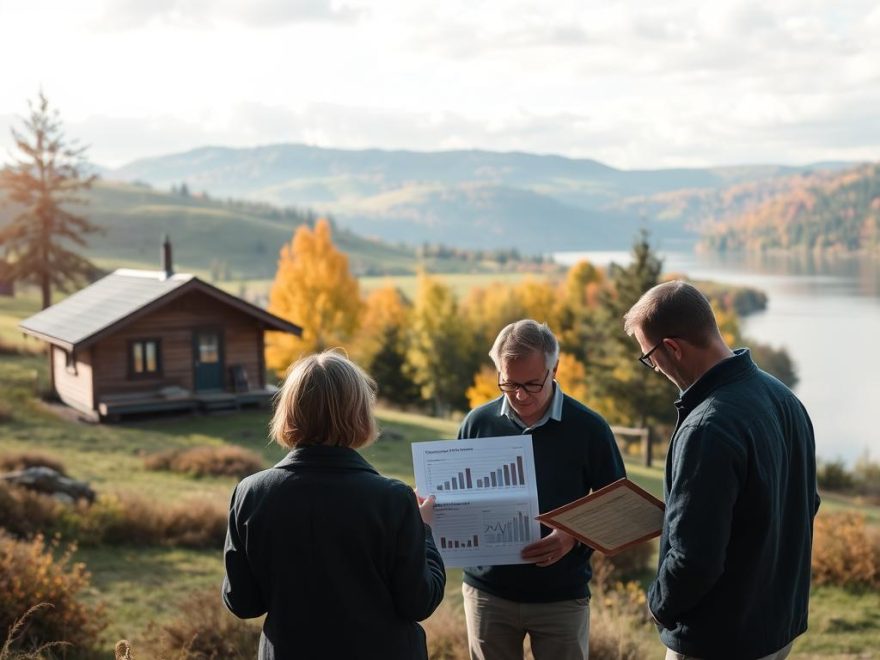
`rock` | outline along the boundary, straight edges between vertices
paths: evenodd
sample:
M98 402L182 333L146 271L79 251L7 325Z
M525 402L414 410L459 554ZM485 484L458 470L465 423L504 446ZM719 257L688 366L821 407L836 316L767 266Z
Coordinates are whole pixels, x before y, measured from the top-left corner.
M0 479L12 484L24 487L39 492L55 496L63 500L70 497L74 500L85 499L90 503L95 500L95 493L87 483L69 478L50 468L42 467L31 467L21 470L0 474Z

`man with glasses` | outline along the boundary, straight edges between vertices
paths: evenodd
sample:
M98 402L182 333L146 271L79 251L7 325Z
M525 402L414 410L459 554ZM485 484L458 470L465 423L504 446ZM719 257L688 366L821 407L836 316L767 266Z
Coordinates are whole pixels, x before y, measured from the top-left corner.
M471 411L460 426L459 439L527 434L532 436L540 511L549 511L625 476L624 466L615 440L605 419L562 392L554 378L558 367L559 344L547 326L532 320L521 320L502 329L489 353L498 371L500 397ZM523 640L528 633L535 660L581 660L588 659L590 550L565 533L542 527L542 539L524 548L522 556L529 564L468 567L464 572L463 594L471 658L482 660L523 659Z
M668 649L666 660L689 658L782 659L790 653L793 640L807 629L813 519L820 505L816 487L815 443L812 426L804 406L784 384L757 368L747 349L731 350L723 340L708 300L694 287L678 280L653 287L624 316L624 330L635 337L644 354L638 359L651 369L660 372L679 387L678 419L668 450L664 487L666 503L665 522L660 545L658 576L648 591L648 605Z

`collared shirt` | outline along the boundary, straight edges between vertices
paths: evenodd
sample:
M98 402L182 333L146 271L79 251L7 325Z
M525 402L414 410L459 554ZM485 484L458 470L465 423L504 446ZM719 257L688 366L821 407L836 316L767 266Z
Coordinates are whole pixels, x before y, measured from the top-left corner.
M510 404L507 396L503 395L502 405L499 414L507 417L526 432L542 426L550 420L561 421L562 417L563 399L563 393L560 386L556 380L553 381L554 391L549 407L543 416L536 422L530 426L524 423Z

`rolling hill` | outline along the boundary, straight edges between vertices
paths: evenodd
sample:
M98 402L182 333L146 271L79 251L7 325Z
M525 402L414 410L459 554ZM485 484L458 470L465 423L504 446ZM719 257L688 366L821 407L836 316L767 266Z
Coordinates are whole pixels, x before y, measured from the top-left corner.
M660 241L696 241L695 222L700 213L669 213L663 195L684 189L704 196L734 186L770 181L812 169L766 165L705 169L619 170L590 159L572 159L559 156L479 151L430 152L328 149L288 144L241 149L206 147L178 154L139 160L107 173L106 177L127 181L142 181L165 190L185 182L192 191L206 191L213 196L246 198L281 205L293 204L332 214L340 224L361 234L410 243L441 242L466 248L513 247L529 254L560 250L625 249L630 245L636 228L645 227ZM831 169L843 166L837 162L821 165Z

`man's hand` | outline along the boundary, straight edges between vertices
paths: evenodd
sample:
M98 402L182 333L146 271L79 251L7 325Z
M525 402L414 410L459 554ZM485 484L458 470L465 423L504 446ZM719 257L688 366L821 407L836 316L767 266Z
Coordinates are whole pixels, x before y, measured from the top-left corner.
M529 545L524 548L521 554L522 558L541 567L549 566L557 562L569 552L576 545L576 540L571 536L559 530L553 530L549 535L536 542Z

